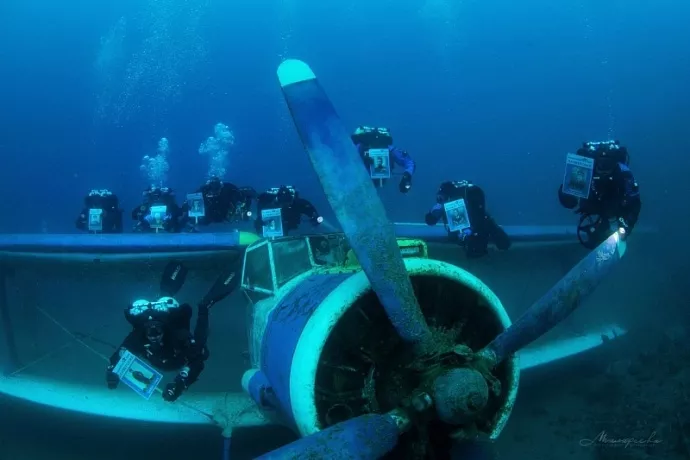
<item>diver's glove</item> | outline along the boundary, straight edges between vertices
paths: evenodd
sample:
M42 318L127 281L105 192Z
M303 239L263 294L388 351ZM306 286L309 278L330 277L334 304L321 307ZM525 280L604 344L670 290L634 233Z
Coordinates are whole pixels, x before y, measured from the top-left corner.
M616 223L616 224L620 232L625 235L629 235L632 230L631 226L629 224L623 217L619 217Z
M112 370L114 370L114 366L113 365L109 365L106 369L106 380L108 388L112 390L112 389L116 389L118 385L120 380L118 375Z
M463 241L472 235L472 230L469 228L465 228L460 232L459 236L461 240L462 241Z
M170 402L176 401L186 388L186 385L182 378L178 375L173 383L167 384L165 389L162 395L164 400Z
M411 187L412 177L410 173L406 172L405 171L399 185L399 189L401 193L407 193Z
M249 221L252 216L253 215L251 209L250 211L250 206L243 206L241 210L241 217L244 222Z

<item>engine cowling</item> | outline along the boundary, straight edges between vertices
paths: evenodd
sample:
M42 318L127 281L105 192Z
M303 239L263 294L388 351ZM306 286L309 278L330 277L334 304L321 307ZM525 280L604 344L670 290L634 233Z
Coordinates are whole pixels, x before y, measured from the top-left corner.
M439 393L445 377L459 368L455 347L482 348L512 323L497 296L480 280L465 270L444 262L428 259L425 242L418 240L399 240L399 245L418 300L434 338L431 350L422 357L412 354L396 333L364 273L353 258L343 234L314 237L293 237L261 241L247 248L243 277L243 287L251 301L250 348L253 368L245 373L242 386L260 406L275 412L281 420L303 436L312 434L335 424L367 413L386 413L398 407L411 404L421 395ZM444 446L453 439L481 436L497 438L511 414L519 380L518 358L509 358L488 375L486 401L478 403L472 420L444 418L441 406L419 426L405 434L395 451L420 452Z

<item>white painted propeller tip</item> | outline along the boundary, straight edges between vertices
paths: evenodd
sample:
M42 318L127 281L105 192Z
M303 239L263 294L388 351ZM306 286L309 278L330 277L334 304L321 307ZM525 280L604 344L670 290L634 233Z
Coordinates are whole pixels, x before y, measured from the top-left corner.
M315 79L316 77L310 66L301 60L289 59L282 62L278 68L277 73L281 88L292 84Z

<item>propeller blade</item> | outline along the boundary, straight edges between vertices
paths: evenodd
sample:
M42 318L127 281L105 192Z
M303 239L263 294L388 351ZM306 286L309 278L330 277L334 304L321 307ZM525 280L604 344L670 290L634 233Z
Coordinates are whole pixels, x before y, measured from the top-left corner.
M396 447L400 435L409 425L409 420L395 412L385 414L367 414L337 424L287 445L262 456L256 460L316 459L343 460L347 459L370 460L379 459Z
M599 284L619 262L626 251L625 233L619 230L615 232L607 239L585 257L540 299L534 304L509 328L497 337L485 348L478 353L480 359L489 360L491 368L543 335L561 322L583 303L584 299L594 291Z
M296 128L330 204L356 256L393 325L403 340L413 343L425 342L430 333L415 296L398 247L393 226L386 216L386 212L360 157L335 109L309 66L300 60L285 60L278 68L278 78Z

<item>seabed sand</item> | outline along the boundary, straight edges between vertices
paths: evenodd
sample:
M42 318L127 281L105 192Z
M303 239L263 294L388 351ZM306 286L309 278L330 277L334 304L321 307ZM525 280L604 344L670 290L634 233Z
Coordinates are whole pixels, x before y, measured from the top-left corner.
M539 383L522 384L513 415L497 444L503 459L562 460L672 460L690 459L690 355L687 319L683 328L679 325L664 331L632 331L609 356L603 356L600 362L582 369L576 367L550 377Z
M218 428L211 425L186 425L167 423L145 423L119 419L106 419L48 408L5 398L0 395L0 460L139 460L150 459L173 460L194 460L217 459L222 458L223 439ZM235 429L230 459L252 459L267 450L271 450L296 439L294 434L286 428L274 426ZM57 421L59 425L51 425Z

